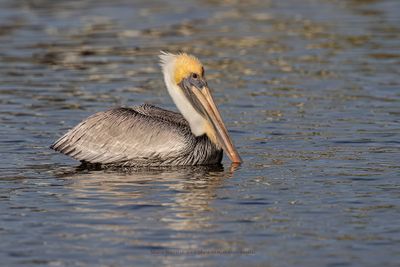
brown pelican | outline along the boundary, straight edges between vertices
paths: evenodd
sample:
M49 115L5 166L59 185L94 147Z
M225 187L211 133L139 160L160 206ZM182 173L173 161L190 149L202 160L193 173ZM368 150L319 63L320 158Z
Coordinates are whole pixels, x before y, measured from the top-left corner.
M240 163L241 159L233 144L219 112L213 100L204 75L204 68L197 58L186 53L174 54L163 52L159 55L165 83L169 93L181 114L146 104L129 108L116 108L106 111L97 113L84 120L55 142L50 148L72 157L85 163L100 164L104 167L174 166L179 165L204 165L221 163L223 149L233 163Z

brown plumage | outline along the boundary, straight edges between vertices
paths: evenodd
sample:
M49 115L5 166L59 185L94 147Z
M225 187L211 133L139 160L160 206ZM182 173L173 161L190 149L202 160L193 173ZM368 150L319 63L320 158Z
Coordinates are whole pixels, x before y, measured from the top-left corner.
M118 166L123 167L156 166L191 165L204 165L220 163L222 158L222 149L213 144L206 135L197 137L193 135L187 122L181 114L163 109L150 105L144 105L131 108L117 108L94 114L76 126L55 142L51 148L81 161L96 164L100 164L104 167Z

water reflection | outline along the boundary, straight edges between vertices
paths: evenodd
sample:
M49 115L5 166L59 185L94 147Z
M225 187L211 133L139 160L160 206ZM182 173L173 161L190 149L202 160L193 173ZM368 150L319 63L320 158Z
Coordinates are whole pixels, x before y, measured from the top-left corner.
M223 185L225 180L231 178L238 166L233 164L226 169L221 165L212 166L178 167L151 168L132 170L126 172L107 170L84 170L80 167L75 169L63 168L55 171L55 176L66 181L66 186L70 191L64 200L70 204L79 204L85 212L100 214L95 217L105 219L127 216L128 211L158 208L165 209L157 219L166 224L171 231L186 231L204 229L211 227L206 213L214 211L210 205L216 196L216 191ZM107 206L107 213L98 213L99 208L96 204L92 207L92 202Z
M400 29L398 0L258 1L127 1L91 1L11 0L0 2L0 195L0 257L6 266L39 264L94 266L170 265L240 265L334 266L339 265L394 266L398 261L399 220L398 180L399 174L399 65ZM160 50L183 51L196 54L208 68L207 77L229 128L245 162L239 170L202 168L167 169L128 173L70 169L76 162L47 148L54 139L91 114L115 106L149 103L169 109L174 107L164 87L157 57ZM256 255L248 258L222 255L191 255L159 258L149 254L151 248L256 248Z

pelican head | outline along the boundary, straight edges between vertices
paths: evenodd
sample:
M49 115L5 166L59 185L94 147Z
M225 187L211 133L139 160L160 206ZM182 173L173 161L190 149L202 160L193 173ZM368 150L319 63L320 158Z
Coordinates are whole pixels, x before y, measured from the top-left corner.
M200 61L195 57L185 53L173 54L162 52L160 57L164 78L168 91L179 110L189 123L192 132L195 136L199 136L206 134L213 143L224 150L227 154L232 162L240 163L241 159L229 136L221 116L215 104L205 78L204 73L204 68Z

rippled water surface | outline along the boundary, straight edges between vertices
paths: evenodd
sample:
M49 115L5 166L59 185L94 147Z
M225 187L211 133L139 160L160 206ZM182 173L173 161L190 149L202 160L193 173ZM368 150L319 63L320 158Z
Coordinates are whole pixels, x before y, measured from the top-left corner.
M368 0L200 1L14 1L0 1L0 257L2 266L244 266L400 266L400 253L400 3L396 0ZM131 106L145 102L175 110L163 84L157 56L160 50L189 52L198 56L204 63L209 84L244 161L238 168L225 159L222 167L190 167L129 172L79 170L76 161L48 149L49 145L68 129L92 113L114 106Z

